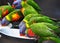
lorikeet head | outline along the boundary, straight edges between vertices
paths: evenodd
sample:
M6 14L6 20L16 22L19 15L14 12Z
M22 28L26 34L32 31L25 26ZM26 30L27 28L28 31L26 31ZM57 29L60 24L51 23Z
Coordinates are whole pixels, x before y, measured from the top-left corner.
M15 8L15 5L12 4L12 8ZM15 2L16 0L13 1Z
M14 0L13 5L12 3L12 7L16 9L20 9L21 8L21 4L20 4L22 0Z

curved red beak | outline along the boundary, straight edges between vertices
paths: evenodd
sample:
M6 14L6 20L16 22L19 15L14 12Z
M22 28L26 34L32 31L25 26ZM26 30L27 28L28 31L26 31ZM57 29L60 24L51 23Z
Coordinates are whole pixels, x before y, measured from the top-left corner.
M15 8L15 5L12 5L12 8Z

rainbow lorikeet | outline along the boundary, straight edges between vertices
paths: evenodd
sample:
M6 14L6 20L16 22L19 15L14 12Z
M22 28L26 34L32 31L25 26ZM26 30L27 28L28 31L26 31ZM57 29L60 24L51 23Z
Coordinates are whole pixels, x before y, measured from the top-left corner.
M44 16L41 14L29 14L26 16L25 17L21 23L19 24L20 32L20 33L24 34L25 34L26 28L30 28L29 26L32 24L34 23L32 22L36 23L41 22L54 23L51 19L50 21L50 18L46 16ZM21 28L21 25L22 27L25 26L25 28ZM27 30L29 31L30 29ZM34 22L34 21L35 21L36 22ZM22 24L22 23L23 23L24 24ZM25 33L23 33L23 32L24 32ZM28 32L28 33L29 33L29 32Z
M20 9L18 9L14 10L14 11L10 13L2 19L2 23L0 24L4 25L8 25L10 21L11 22L14 22L20 20L21 21L24 17L20 11Z
M12 3L12 7L16 9L20 9L22 6L21 5L21 1L23 0L14 0L13 5Z
M25 16L25 18L21 21L19 25L20 33L21 37L23 34L24 36L27 29L28 28L29 28L28 24L27 24L30 19L30 18L34 17L38 17L43 15L37 14L27 14L29 15ZM34 36L33 32L32 32L30 28L28 31L29 36ZM30 34L30 32L31 32L31 33Z
M17 9L23 8L22 7L21 2L23 1L30 5L35 9L38 11L42 10L41 9L36 2L33 1L35 0L14 0L13 4L11 5Z

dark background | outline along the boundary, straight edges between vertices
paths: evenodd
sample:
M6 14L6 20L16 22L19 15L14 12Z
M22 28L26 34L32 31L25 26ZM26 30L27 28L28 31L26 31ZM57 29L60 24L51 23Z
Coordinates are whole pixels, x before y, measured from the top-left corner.
M56 19L60 20L60 0L35 0L39 5L42 9L42 12L40 13L44 13L43 14ZM0 43L33 43L32 40L24 40L13 38L6 36L2 35L2 38L0 38ZM13 0L4 0L0 0L0 5L4 5L7 4L8 1L12 4Z
M13 0L0 0L0 5L5 5L9 2L11 5L13 2Z
M56 19L60 20L60 0L37 0L39 1L35 0L39 5L42 9L42 12L43 14Z

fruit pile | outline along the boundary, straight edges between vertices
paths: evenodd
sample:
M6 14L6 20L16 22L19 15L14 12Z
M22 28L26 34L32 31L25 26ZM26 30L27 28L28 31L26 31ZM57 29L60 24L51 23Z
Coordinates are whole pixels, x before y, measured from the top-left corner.
M59 28L59 24L58 26L57 22L54 21L49 17L42 14L41 13L41 9L38 5L38 4L33 1L35 0L19 0L21 1L15 0L13 3L13 7L9 6L10 5L5 6L1 6L0 9L0 18L2 18L1 22L2 21L1 25L2 23L2 26L6 26L10 23L12 22L16 22L20 20L21 21L19 25L18 23L20 31L20 36L24 36L27 35L29 37L33 37L38 36L39 38L38 42L41 43L46 40L51 40L57 43L60 43L60 37L56 34L60 34L60 30L57 28ZM18 4L16 4L17 2ZM16 10L15 8L16 6ZM15 4L15 2L16 2L16 3ZM20 3L21 4L19 4L19 3ZM18 9L19 8L21 9Z

